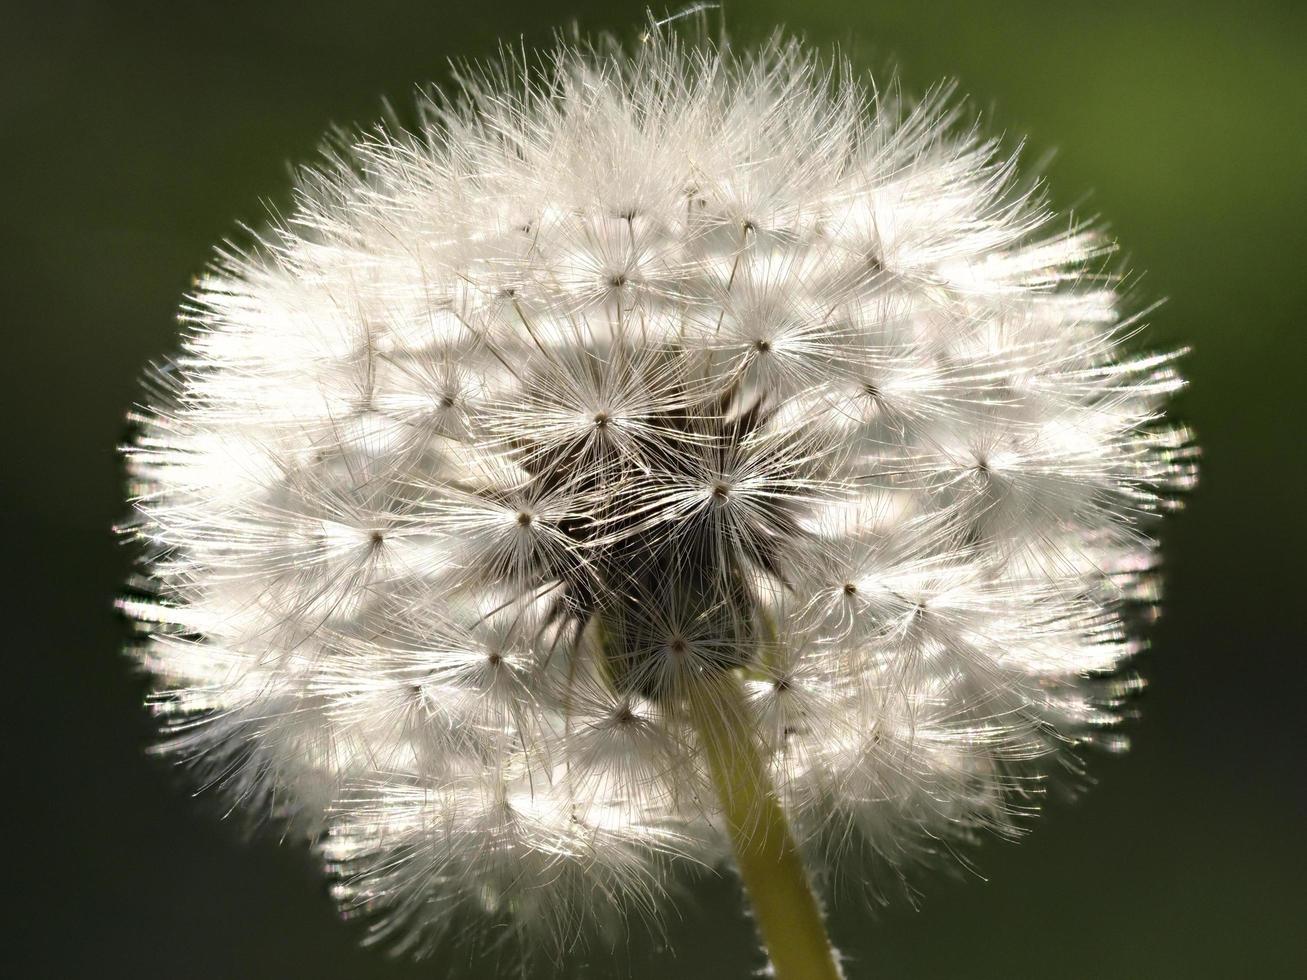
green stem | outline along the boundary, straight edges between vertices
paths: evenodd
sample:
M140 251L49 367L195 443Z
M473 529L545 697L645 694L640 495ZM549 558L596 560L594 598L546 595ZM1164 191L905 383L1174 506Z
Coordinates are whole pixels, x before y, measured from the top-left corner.
M769 955L776 980L838 980L842 977L805 869L749 723L749 712L738 676L724 673L714 677L702 677L690 699L690 715L719 795L741 875L753 909L760 936Z

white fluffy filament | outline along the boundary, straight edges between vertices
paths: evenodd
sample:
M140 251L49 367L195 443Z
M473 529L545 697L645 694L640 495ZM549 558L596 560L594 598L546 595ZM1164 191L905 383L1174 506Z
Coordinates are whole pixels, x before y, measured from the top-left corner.
M781 40L748 55L684 43L658 29L634 49L564 45L539 68L514 59L467 80L455 102L427 101L415 133L374 132L302 175L294 214L251 251L223 254L192 296L185 352L160 375L128 453L145 564L141 590L122 604L143 628L140 649L172 752L256 819L287 821L319 843L345 910L368 915L376 937L419 954L472 920L507 924L565 948L615 908L656 914L678 865L719 861L730 851L686 714L687 696L721 670L742 674L759 743L814 871L863 849L897 872L985 829L1009 834L1033 806L1041 779L1079 742L1114 743L1139 611L1156 598L1149 517L1193 479L1187 433L1162 422L1161 404L1181 383L1168 356L1129 355L1113 277L1095 272L1107 247L1092 229L1057 219L994 143L961 126L946 93L906 106Z

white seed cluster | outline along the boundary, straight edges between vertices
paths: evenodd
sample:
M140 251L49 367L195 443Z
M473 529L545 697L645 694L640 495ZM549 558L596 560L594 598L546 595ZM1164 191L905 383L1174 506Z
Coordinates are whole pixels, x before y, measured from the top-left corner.
M717 861L730 852L684 704L697 683L726 670L744 678L756 741L815 871L863 850L894 873L981 830L1014 831L1051 766L1119 720L1123 664L1139 647L1130 622L1155 599L1147 517L1192 479L1186 433L1161 423L1161 402L1181 384L1167 356L1133 356L1100 236L1049 212L995 143L962 126L946 92L909 105L782 41L745 56L654 35L633 49L564 45L540 67L514 60L467 81L454 102L428 101L414 132L363 136L302 175L294 212L249 252L228 251L196 288L183 354L160 373L128 454L145 569L125 608L143 627L138 656L155 681L167 748L246 813L303 831L322 849L344 909L368 915L376 936L416 952L478 920L535 931L563 946L610 909L656 909L679 864Z

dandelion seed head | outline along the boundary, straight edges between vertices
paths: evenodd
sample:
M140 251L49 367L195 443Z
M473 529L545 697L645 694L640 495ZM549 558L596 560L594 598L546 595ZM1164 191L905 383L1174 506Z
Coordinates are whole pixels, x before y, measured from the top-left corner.
M1093 227L1055 215L999 144L968 125L947 88L911 104L782 39L751 52L687 43L658 24L637 46L564 44L539 64L515 55L466 78L457 98L425 100L413 132L371 131L301 173L294 209L250 250L224 250L187 303L184 349L155 382L126 452L145 576L122 608L140 625L139 661L153 679L166 751L250 820L288 826L315 841L345 912L368 919L372 939L418 955L482 922L561 954L619 908L656 918L677 875L730 853L686 708L688 695L721 671L742 675L756 735L811 867L840 873L861 852L888 882L982 831L1016 834L1036 806L1039 787L1082 744L1109 743L1132 685L1112 682L1139 648L1139 614L1157 600L1154 516L1194 479L1189 434L1164 419L1166 399L1182 385L1170 355L1132 352L1137 329L1102 266L1110 247Z

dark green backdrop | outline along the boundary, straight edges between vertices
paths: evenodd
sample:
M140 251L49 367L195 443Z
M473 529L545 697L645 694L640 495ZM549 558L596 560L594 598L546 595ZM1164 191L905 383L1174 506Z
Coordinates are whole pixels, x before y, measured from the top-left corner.
M1304 480L1302 311L1306 301L1307 3L1164 1L1109 2L731 2L728 18L737 36L756 36L780 21L820 42L837 41L869 68L896 62L913 90L951 73L1010 132L1030 133L1034 154L1059 149L1051 174L1056 200L1104 213L1144 277L1142 290L1170 301L1152 317L1154 343L1193 345L1180 412L1195 424L1206 452L1202 486L1166 533L1170 601L1144 666L1152 685L1130 755L1097 761L1098 788L1077 803L1056 803L1027 843L986 845L974 856L989 881L926 878L924 910L895 907L874 919L854 907L835 911L837 942L856 957L852 977L1282 977L1307 975L1303 932ZM5 973L22 977L442 977L441 961L415 967L355 949L356 931L339 924L307 856L266 843L249 847L190 801L167 769L141 755L149 727L138 705L143 685L128 674L110 601L129 563L106 529L123 514L116 444L141 364L173 347L175 306L217 239L287 195L287 162L307 159L328 124L368 122L384 96L403 104L415 81L444 78L446 57L490 55L499 36L543 43L553 27L577 17L584 27L629 30L642 16L639 2L587 0L363 0L308 3L77 3L8 4L0 21L3 246L4 496L7 632L4 654L6 814L23 825L4 840ZM732 882L707 883L671 927L678 958L633 955L633 977L739 978L757 964Z

